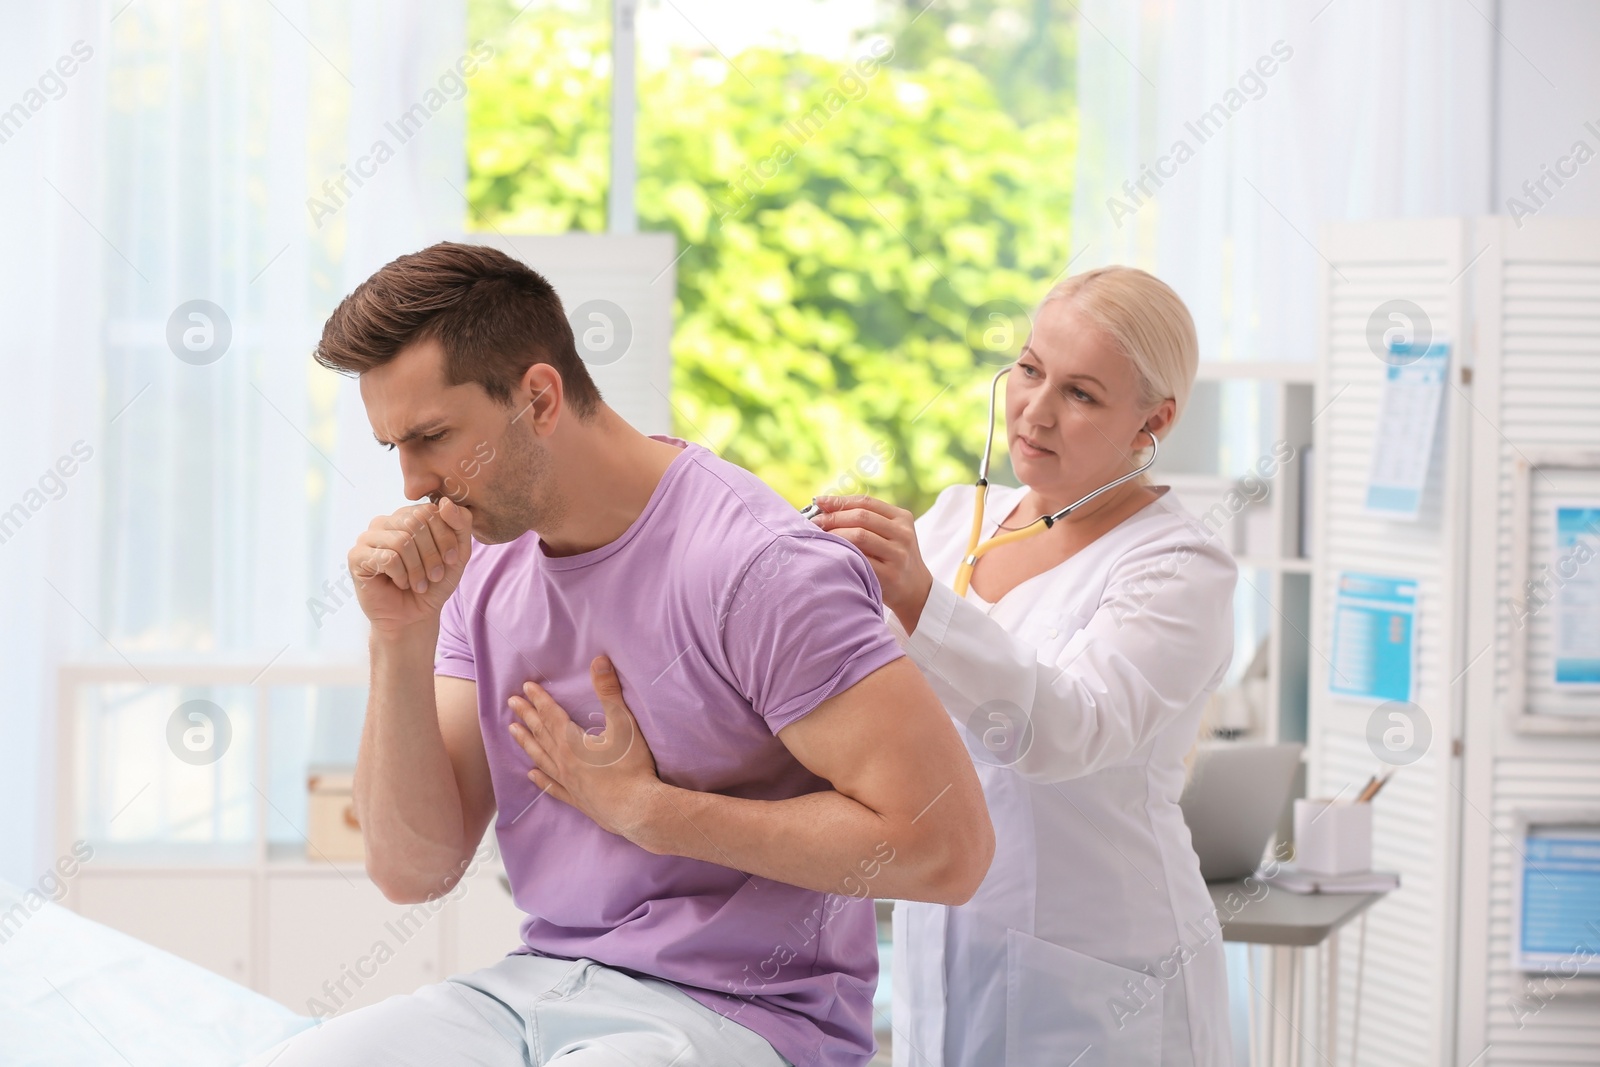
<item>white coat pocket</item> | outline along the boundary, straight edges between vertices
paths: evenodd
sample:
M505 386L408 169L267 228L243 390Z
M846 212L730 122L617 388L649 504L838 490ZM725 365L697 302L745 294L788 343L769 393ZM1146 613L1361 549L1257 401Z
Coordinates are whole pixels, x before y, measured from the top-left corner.
M1161 1063L1163 991L1149 976L1013 930L1007 930L1007 984L1006 1067L1038 1067L1055 1064L1077 1067L1154 1067ZM1142 991L1143 1007L1129 988Z

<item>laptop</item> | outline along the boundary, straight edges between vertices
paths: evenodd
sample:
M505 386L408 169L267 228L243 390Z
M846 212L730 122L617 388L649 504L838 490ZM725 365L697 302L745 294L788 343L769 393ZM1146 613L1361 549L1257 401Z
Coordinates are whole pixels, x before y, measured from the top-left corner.
M1179 802L1200 862L1201 875L1208 882L1241 880L1255 872L1285 809L1303 748L1299 743L1265 744L1241 742L1207 742L1199 747L1190 777Z

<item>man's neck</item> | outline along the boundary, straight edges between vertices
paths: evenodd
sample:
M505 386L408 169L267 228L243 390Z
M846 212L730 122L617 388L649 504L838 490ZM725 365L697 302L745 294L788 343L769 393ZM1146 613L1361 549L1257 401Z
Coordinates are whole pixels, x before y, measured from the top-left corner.
M602 402L589 422L575 422L573 437L554 474L556 490L565 504L559 521L550 529L538 533L551 556L570 556L597 549L619 538L634 523L645 508L670 463L682 449L640 433Z

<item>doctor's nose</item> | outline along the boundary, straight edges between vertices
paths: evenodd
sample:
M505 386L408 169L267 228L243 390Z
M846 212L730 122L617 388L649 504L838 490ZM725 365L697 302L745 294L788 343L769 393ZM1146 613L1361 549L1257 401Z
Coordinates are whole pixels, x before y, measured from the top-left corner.
M1026 399L1018 413L1021 423L1033 428L1046 430L1055 427L1056 417L1048 390L1041 389L1035 391Z

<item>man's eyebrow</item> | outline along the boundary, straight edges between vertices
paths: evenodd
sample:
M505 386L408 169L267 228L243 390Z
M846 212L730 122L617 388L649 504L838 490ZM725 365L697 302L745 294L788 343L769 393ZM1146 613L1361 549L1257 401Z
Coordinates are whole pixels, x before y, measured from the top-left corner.
M420 436L434 432L446 424L447 419L435 419L409 429L399 436L394 443L401 444L406 443ZM387 445L391 443L374 434L375 440L381 445Z

